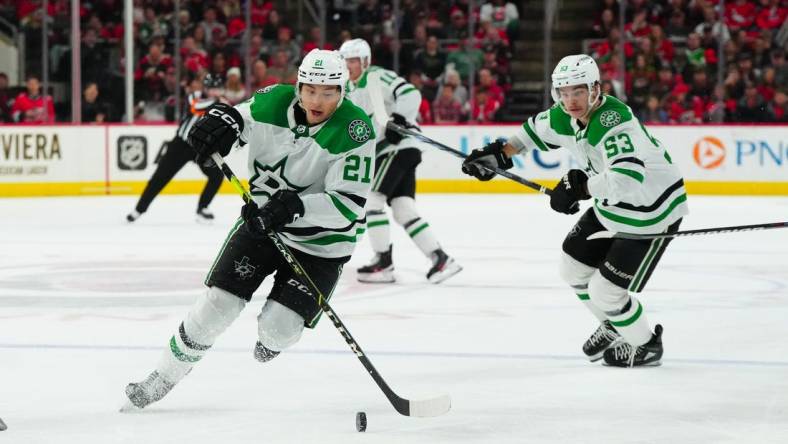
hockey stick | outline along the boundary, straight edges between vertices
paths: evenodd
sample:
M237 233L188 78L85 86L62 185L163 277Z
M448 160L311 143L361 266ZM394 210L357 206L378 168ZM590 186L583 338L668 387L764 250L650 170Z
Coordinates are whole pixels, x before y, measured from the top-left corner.
M449 395L443 395L429 399L417 400L408 400L397 395L389 386L371 362L335 312L328 303L322 293L293 255L288 246L284 243L276 232L268 230L267 235L304 286L308 288L310 296L314 297L320 308L328 317L390 402L397 412L405 416L424 417L438 416L446 413L450 410L451 402ZM252 197L222 158L218 153L213 153L212 159L231 183L241 195L246 203L252 202Z
M463 159L468 156L460 151L432 139L416 131L401 126L389 121L386 127L393 130L401 134L410 136L444 151ZM495 167L489 167L485 165L479 165L483 168L489 171L505 177L548 196L552 194L552 189L543 186L502 169Z
M619 239L644 240L690 236L725 233L752 231L756 231L788 227L788 222L778 222L772 223L711 228L683 231L679 231L671 233L641 234L624 233L609 231L599 231L588 236L586 240L603 239Z

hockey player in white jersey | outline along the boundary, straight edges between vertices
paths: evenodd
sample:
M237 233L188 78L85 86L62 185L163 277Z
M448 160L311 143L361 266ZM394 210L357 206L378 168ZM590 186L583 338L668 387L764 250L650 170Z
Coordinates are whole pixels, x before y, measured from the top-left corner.
M481 165L510 169L513 155L536 149L547 151L564 147L570 150L583 169L570 169L552 192L550 204L555 211L572 215L579 211L579 201L594 198L593 207L586 211L564 240L560 274L601 324L582 347L591 362L603 358L606 365L626 367L660 364L663 352L661 325L656 325L652 334L642 303L634 296L643 290L670 240L658 239L651 241L612 239L586 240L587 236L601 230L635 233L657 233L677 231L683 216L688 213L686 192L681 174L663 145L649 134L627 105L615 98L601 93L599 70L594 60L586 55L572 55L561 59L552 74L552 96L556 105L527 120L507 142L494 142L470 154L463 164L462 171L483 180L490 180L495 174L482 169Z
M258 361L267 362L298 341L305 327L313 328L319 320L321 309L265 234L269 229L278 232L312 280L324 295L330 296L365 226L364 206L371 186L375 136L374 127L365 112L343 97L348 76L344 61L338 52L315 49L305 56L299 68L296 85L273 85L259 91L249 100L234 107L224 104L216 104L194 126L188 137L200 163L208 161L214 152L226 156L236 142L249 148L250 190L255 202L244 205L242 214L231 230L206 278L207 291L196 302L170 340L155 370L142 382L129 384L125 390L130 404L140 409L161 399L183 378L211 347L216 339L237 317L266 277L274 274L273 287L257 319L259 332L252 353Z
M367 219L369 239L375 254L371 264L358 269L358 280L362 282L379 283L395 282L389 221L385 209L387 203L391 208L394 220L403 227L408 235L432 264L426 275L430 282L439 283L461 271L460 265L443 251L427 221L420 217L415 204L416 169L421 160L421 151L412 139L385 128L386 124L390 119L399 125L416 128L416 119L422 95L415 87L391 71L372 65L370 45L362 38L345 41L339 50L347 63L350 79L347 88L348 97L371 117L377 131L376 167L372 190L367 203Z

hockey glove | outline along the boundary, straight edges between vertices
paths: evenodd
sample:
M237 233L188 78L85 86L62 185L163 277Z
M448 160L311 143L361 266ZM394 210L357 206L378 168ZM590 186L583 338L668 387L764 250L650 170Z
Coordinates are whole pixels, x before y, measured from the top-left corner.
M550 198L550 205L552 209L558 212L566 214L576 214L579 210L579 201L588 199L592 196L588 195L587 184L588 176L582 171L578 169L572 169L564 176L552 191Z
M513 167L513 161L503 152L504 142L500 140L496 140L482 148L474 150L467 156L462 165L462 171L466 174L470 175L482 181L488 181L493 178L496 174L482 167L498 168L506 170Z
M262 207L258 207L255 202L250 202L242 207L241 215L247 226L250 231L261 236L265 235L267 230L277 231L286 225L293 222L299 217L304 215L304 206L300 198L296 192L289 190L279 190Z
M223 157L227 155L243 130L244 126L243 118L236 109L226 104L219 102L209 108L205 114L192 127L188 135L188 143L196 152L195 161L199 164L209 166L213 164L210 158L213 153L218 153Z
M404 136L395 130L391 129L387 127L385 131L385 140L391 144L395 145L400 143L404 137ZM408 123L404 116L394 112L391 116L391 121L396 124L404 128L418 128L414 125Z

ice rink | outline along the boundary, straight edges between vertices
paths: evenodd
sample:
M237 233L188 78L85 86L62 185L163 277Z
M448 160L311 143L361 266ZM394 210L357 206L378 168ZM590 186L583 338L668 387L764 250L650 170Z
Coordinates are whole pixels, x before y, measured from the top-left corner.
M788 442L788 229L678 239L670 246L641 298L651 322L664 324L665 354L661 368L615 369L587 362L580 348L597 323L557 275L561 240L577 218L553 213L542 195L420 195L420 206L446 250L466 268L462 273L438 286L426 284L427 261L398 227L394 227L394 257L399 282L393 286L357 284L355 268L371 258L368 242L362 242L343 275L331 303L383 376L400 395L414 398L449 392L453 409L441 418L410 418L397 415L327 318L294 347L267 365L252 358L257 316L269 287L265 284L242 314L195 369L164 400L139 413L119 414L126 383L146 377L194 300L203 290L202 281L240 208L238 196L220 195L211 207L218 219L211 227L194 223L195 196L160 196L142 218L131 226L123 220L137 197L0 199L0 416L10 428L0 434L0 443L177 443L200 444L233 443L782 443ZM682 229L788 220L788 198L690 197L691 212ZM355 412L366 411L369 423L366 433L355 432Z

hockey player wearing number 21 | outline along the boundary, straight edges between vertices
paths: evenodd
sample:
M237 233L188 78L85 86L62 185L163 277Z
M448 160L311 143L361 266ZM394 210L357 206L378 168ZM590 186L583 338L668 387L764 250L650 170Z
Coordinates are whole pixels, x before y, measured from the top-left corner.
M234 107L217 103L194 126L189 135L189 143L197 153L197 162L204 163L216 152L225 157L236 142L249 148L250 190L253 200L242 208L241 216L233 226L206 278L207 291L199 298L171 337L156 368L144 381L127 385L128 408L142 408L164 397L208 351L216 339L237 317L266 277L275 274L273 287L258 317L258 337L250 350L258 361L267 362L298 341L305 327L313 328L319 320L321 309L266 235L269 229L277 232L321 292L329 298L365 226L365 205L373 172L375 131L367 115L349 100L343 100L348 75L345 63L338 52L315 49L305 56L299 68L296 85L273 85L257 92L251 99Z
M497 141L472 152L463 163L462 171L481 180L488 180L495 176L481 165L508 169L513 166L511 156L535 149L547 151L564 147L570 150L583 169L570 169L551 192L550 205L557 212L571 214L579 212L579 201L593 198L593 205L580 218L563 241L560 274L599 322L599 327L584 344L583 350L592 362L603 358L606 365L623 367L660 365L663 352L662 325L656 324L653 334L642 303L636 296L643 290L668 244L670 239L639 240L611 239L586 240L589 235L602 230L646 234L677 231L683 216L688 215L687 198L682 177L664 146L649 134L624 102L601 93L599 70L594 60L586 55L572 55L562 59L553 71L551 92L556 105L527 120L507 142Z

